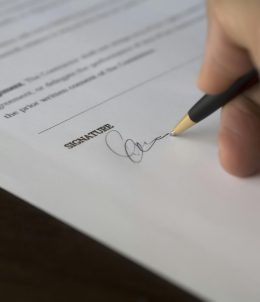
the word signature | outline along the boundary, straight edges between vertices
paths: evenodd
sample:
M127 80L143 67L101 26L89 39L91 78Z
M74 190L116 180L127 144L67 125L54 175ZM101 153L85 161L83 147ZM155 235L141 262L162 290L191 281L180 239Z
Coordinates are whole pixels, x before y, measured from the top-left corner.
M124 139L122 135L119 131L115 130L112 130L106 134L105 141L107 146L110 150L111 151L118 156L127 158L134 163L139 163L142 161L144 154L150 151L155 144L157 142L165 138L171 134L169 133L162 135L155 138L151 141L149 142L145 142L141 143L128 138L129 139Z

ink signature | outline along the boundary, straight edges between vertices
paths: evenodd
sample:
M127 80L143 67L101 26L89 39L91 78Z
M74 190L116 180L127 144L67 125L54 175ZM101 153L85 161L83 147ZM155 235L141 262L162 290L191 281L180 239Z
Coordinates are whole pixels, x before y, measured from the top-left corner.
M163 135L157 137L151 141L149 142L145 142L141 143L133 140L134 139L124 139L122 135L119 131L115 130L112 130L106 134L105 139L106 144L110 151L111 151L118 156L128 158L131 162L136 163L140 163L143 159L144 154L150 151L156 143L157 142L165 138L171 134L167 133Z

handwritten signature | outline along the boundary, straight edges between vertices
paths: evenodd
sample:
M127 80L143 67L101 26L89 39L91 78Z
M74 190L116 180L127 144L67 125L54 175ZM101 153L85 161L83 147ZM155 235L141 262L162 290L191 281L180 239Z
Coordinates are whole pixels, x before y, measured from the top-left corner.
M149 142L145 142L141 143L133 140L134 139L124 139L122 135L119 131L116 130L112 130L106 134L105 139L106 144L110 151L111 151L118 156L128 158L131 162L136 163L140 163L143 159L144 154L150 151L156 143L157 142L165 138L171 134L167 133L163 135L157 137L153 139L153 140Z

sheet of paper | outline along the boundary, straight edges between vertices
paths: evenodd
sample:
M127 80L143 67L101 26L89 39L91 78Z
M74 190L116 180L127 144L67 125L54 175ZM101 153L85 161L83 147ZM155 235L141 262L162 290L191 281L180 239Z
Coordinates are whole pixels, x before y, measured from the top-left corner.
M0 131L1 138L0 159L0 185L6 189L170 280L194 292L201 297L215 301L260 301L260 240L260 198L259 177L243 180L227 175L219 166L217 152L218 113L177 139L166 135L179 119L201 94L195 87L196 77L202 58L206 29L204 2L193 0L88 0L51 0L43 1L1 0L0 5Z

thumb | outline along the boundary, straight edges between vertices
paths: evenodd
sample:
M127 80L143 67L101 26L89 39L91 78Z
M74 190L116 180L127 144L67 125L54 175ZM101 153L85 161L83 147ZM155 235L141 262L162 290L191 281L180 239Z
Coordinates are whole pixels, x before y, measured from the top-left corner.
M229 173L239 176L247 176L260 172L260 93L260 86L257 86L246 92L246 95L241 95L234 100L223 107L221 117L221 125L219 133L219 152L221 164Z

